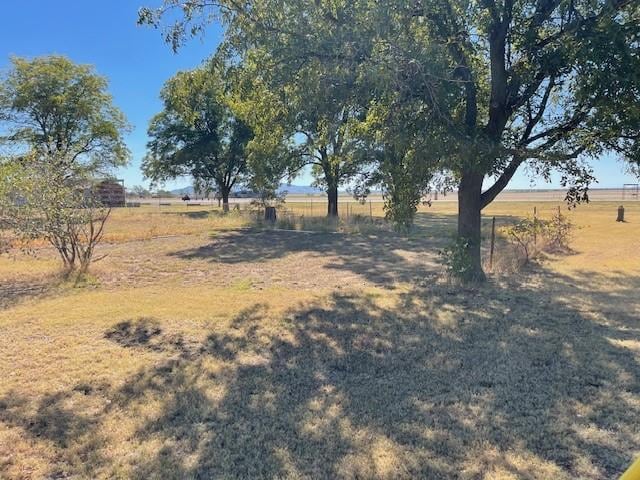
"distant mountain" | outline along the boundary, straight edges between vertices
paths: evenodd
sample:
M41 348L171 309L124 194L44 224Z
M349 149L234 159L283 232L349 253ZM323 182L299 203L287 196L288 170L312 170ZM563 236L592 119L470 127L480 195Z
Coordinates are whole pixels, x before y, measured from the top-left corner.
M322 194L325 192L321 189L316 187L309 186L297 185L280 184L278 189L278 193L286 192L290 195L305 195Z
M323 190L315 187L300 185L294 185L280 184L278 189L278 193L286 192L290 195L307 195L322 194L325 192ZM178 196L181 196L186 194L192 196L194 195L194 190L193 186L189 186L172 190L171 189L171 193Z
M178 188L180 189L176 189L169 191L174 195L178 195L180 196L185 194L189 195L193 195L194 194L194 190L193 186L187 186L189 187Z

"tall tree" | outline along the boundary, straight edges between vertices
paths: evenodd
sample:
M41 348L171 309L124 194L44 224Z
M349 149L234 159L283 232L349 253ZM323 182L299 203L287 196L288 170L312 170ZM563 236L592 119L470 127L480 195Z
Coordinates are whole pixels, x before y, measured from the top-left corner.
M85 173L105 174L111 167L122 166L128 161L129 153L122 136L129 130L123 113L113 105L113 100L107 89L106 78L96 74L92 66L76 64L62 56L47 56L29 60L17 57L11 58L11 66L0 81L0 121L3 127L0 131L0 144L11 149L13 153L35 150L41 154L37 157L55 161L66 176L71 176L81 170Z
M295 154L305 163L311 166L311 172L315 179L315 183L326 191L328 202L327 213L328 217L337 217L339 213L338 204L339 187L344 185L357 174L366 158L359 154L361 141L354 131L361 115L353 96L353 91L349 86L354 80L350 73L337 71L328 65L313 59L305 65L297 69L295 76L288 76L281 83L276 80L272 82L285 93L284 98L285 116L274 121L283 121Z
M354 134L354 125L358 123L361 113L350 86L355 82L352 74L329 63L311 59L307 62L293 65L274 61L272 55L263 49L253 48L236 56L238 64L236 71L242 93L238 103L256 133L252 148L253 152L269 151L269 155L254 155L255 172L261 168L258 159L272 165L274 158L280 159L280 170L294 177L304 166L310 166L316 184L324 189L328 198L327 216L338 217L338 188L348 182L358 171L364 158L356 154L361 144Z
M166 0L158 10L141 9L140 21L157 25L169 9L180 9L183 14L168 32L176 48L188 33L198 33L213 19L220 18L227 23L227 40L238 45L259 45L269 50L278 62L292 64L306 58L340 63L349 69L355 68L368 84L377 76L387 83L383 90L397 90L413 101L420 100L422 112L438 119L425 134L447 142L448 157L440 166L451 173L458 185L458 235L464 239L471 265L467 279L484 279L481 263L481 211L504 189L518 169L526 162L537 175L548 178L552 171L560 171L571 202L586 200L586 191L592 178L589 167L582 161L613 150L632 162L639 162L640 110L640 8L636 0L488 0L422 0L418 1L322 0L250 1L220 0L216 2ZM317 28L310 20L324 18L328 28ZM371 90L372 101L380 92Z
M148 155L144 158L142 166L144 175L156 183L183 176L190 176L201 186L213 184L223 199L223 211L229 211L229 196L233 187L244 181L247 171L247 146L253 135L248 125L235 115L231 107L231 98L225 78L224 66L215 60L204 67L191 71L179 73L166 83L161 93L164 109L152 119L149 129Z

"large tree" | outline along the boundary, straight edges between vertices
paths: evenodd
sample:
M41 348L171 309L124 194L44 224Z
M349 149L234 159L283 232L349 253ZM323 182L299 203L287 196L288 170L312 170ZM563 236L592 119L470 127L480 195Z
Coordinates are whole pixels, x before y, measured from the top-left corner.
M480 251L481 235L481 211L497 197L523 163L538 175L548 179L552 171L559 171L570 202L583 200L592 177L584 160L612 151L635 163L639 162L640 100L640 9L637 0L430 0L373 2L369 0L287 0L276 2L268 0L236 1L168 0L157 10L142 9L139 20L157 25L168 10L179 9L183 14L169 31L168 39L177 47L187 34L202 31L209 20L220 18L227 23L227 41L242 48L253 48L257 45L268 50L276 63L293 64L303 58L337 62L358 72L358 80L372 87L368 101L375 101L380 92L398 91L434 121L423 134L446 143L447 157L437 165L456 180L459 200L458 235L464 240L470 260L469 279L483 279ZM322 17L328 28L310 28Z
M145 175L156 183L183 176L190 176L200 185L214 185L222 198L224 211L229 211L229 196L233 187L246 179L247 167L247 145L253 137L252 129L234 113L223 65L214 59L210 64L192 71L180 72L166 83L161 93L164 109L152 119L149 129L148 155L144 158L142 167Z
M310 165L316 184L325 190L328 199L327 216L336 218L339 212L338 205L339 188L344 185L356 175L366 159L358 153L361 149L359 137L354 134L354 126L358 123L360 113L349 84L355 81L348 72L341 72L317 60L312 60L303 65L295 65L295 73L270 80L271 88L276 88L284 93L282 100L284 114L273 117L264 116L262 121L283 124L287 142L292 148L291 160L297 165L303 164Z
M320 62L314 61L299 69L295 77L291 78L285 83L286 105L291 134L298 136L297 150L309 163L316 184L326 191L328 202L327 216L338 217L338 192L340 187L353 178L360 168L363 158L358 153L359 140L353 133L353 124L357 123L358 109L352 99L352 94L349 86L350 78L331 72L327 72Z
M385 216L401 230L407 230L412 227L418 206L423 197L434 189L442 188L440 174L441 164L447 154L445 146L442 142L437 142L433 134L425 137L424 132L430 129L432 119L422 111L411 101L396 91L380 97L368 105L365 119L358 124L357 131L365 146L359 154L368 156L367 168L359 178L355 188L356 196L366 197L372 188L380 188L383 192Z
M47 56L32 59L12 58L10 67L0 80L0 144L8 148L12 154L33 150L39 153L36 157L58 162L56 166L68 177L81 171L85 173L105 174L110 168L125 165L130 155L123 138L128 129L128 125L122 112L114 106L112 96L107 92L107 80L96 73L92 66L76 64L62 56Z
M262 131L273 137L275 132L280 133L279 144L290 146L290 154L285 156L290 162L289 172L294 172L303 165L310 166L316 183L326 191L328 200L327 216L338 217L338 188L345 185L357 174L366 158L358 154L360 148L359 139L353 135L353 126L362 117L363 111L357 95L358 70L344 64L341 58L330 53L331 44L349 41L350 30L337 28L335 23L329 22L322 11L308 16L301 10L269 20L281 24L273 30L288 29L294 18L298 21L295 26L303 37L306 30L315 32L324 44L324 55L306 55L307 46L296 36L262 35L263 29L250 29L253 23L239 23L233 27L235 34L228 37L222 48L242 68L245 79L249 74L257 79L263 88L252 93L268 93L264 100L250 93L243 99L251 105L259 104L262 115L253 122L256 132ZM166 37L177 48L187 24L180 24ZM141 10L141 21L153 21L157 18L152 12ZM188 7L175 2L168 2L167 7ZM270 143L274 138L259 138L259 142Z
M280 62L269 49L253 47L244 49L225 44L236 64L236 78L243 79L240 83L241 97L239 101L256 134L252 151L288 147L288 154L278 156L288 161L287 172L292 174L309 165L316 184L324 189L328 198L327 216L338 217L338 192L340 187L348 183L360 169L365 158L358 154L362 144L354 133L354 128L363 116L353 87L356 83L355 71L343 68L341 63L310 58L294 62ZM261 160L272 163L270 156L262 156ZM256 156L255 168L260 167Z

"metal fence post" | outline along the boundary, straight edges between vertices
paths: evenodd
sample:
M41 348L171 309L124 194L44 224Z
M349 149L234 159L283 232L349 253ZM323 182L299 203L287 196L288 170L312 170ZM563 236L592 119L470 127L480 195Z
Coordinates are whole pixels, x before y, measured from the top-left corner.
M495 215L492 220L491 236L490 253L490 259L489 261L491 271L493 267L494 248L495 244L495 228L496 220Z

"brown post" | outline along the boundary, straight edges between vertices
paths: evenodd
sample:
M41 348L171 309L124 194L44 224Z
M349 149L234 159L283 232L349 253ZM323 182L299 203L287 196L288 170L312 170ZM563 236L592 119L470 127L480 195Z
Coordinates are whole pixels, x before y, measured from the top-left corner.
M538 207L534 206L534 215L533 219L534 223L534 245L538 244L537 243L537 208Z
M373 218L372 213L372 202L371 198L369 202L370 210L370 216L371 220Z
M617 213L617 217L616 221L619 222L624 222L624 208L621 204L618 208Z
M490 253L490 259L489 261L490 265L490 269L492 269L493 265L494 248L495 244L495 228L496 220L495 215L492 220L491 236Z

